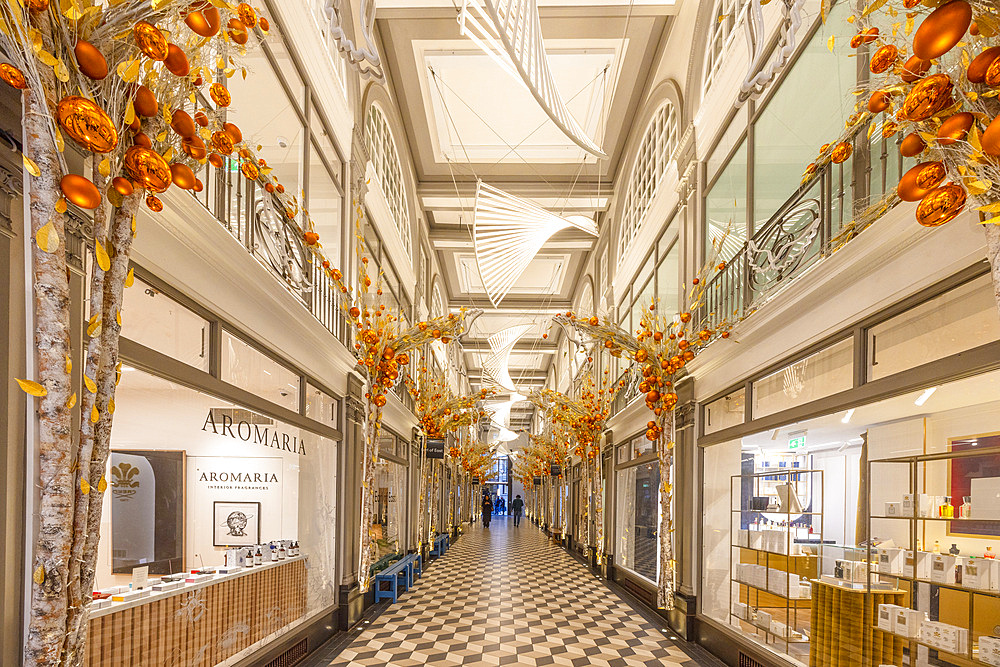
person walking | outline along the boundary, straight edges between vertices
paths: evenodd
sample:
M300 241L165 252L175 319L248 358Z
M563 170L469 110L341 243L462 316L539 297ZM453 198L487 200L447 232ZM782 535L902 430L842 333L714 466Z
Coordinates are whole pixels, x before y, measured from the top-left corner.
M493 504L488 494L483 494L482 501L482 515L483 525L486 529L489 527L493 511Z
M522 500L520 495L518 494L512 502L510 508L515 528L519 525L524 506L523 500Z

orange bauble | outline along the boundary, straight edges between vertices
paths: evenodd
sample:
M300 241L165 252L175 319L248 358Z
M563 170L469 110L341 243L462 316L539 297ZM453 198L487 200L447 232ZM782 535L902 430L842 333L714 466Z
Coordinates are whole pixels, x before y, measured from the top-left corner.
M147 196L145 202L147 206L151 211L156 212L161 212L163 209L163 204L161 200L153 194Z
M259 22L260 28L263 32L267 33L269 30L269 24L268 20L264 17L260 17Z
M902 109L904 117L912 121L921 121L929 118L939 111L952 103L951 93L953 85L947 74L939 73L924 78L913 86L905 100Z
M967 71L967 77L970 82L975 83L983 83L987 72L991 64L1000 57L1000 46L995 46L986 49L974 58L969 65Z
M223 129L232 139L234 144L241 142L243 137L241 132L239 128L235 124L226 122Z
M201 138L196 135L192 135L192 136L184 138L182 142L182 149L187 155L196 160L201 160L205 158L207 154L207 150L204 143Z
M145 86L139 86L136 91L134 99L134 110L140 115L147 117L153 117L157 115L158 111L158 103L153 93Z
M168 56L168 44L166 39L157 27L145 21L140 21L133 27L133 34L136 44L141 52L152 60L162 61Z
M194 192L200 192L204 189L204 185L202 181L201 180L196 178L195 181L193 188Z
M941 162L931 161L918 164L907 171L901 178L897 187L897 193L903 201L917 201L922 199L942 182L946 175L945 167Z
M210 95L213 101L220 107L228 107L231 103L232 99L230 94L226 87L221 84L216 82L210 86Z
M899 56L898 49L895 45L888 44L877 49L870 59L870 71L877 74L884 73L895 63Z
M150 139L146 134L141 132L137 132L132 136L133 145L137 145L148 149L152 149L152 143Z
M981 138L982 147L984 152L990 155L996 156L1000 156L1000 115L998 115L985 130Z
M184 51L177 45L172 43L168 45L168 53L164 61L165 67L173 74L180 77L187 76L190 71L190 67L188 59Z
M997 58L990 64L985 73L984 78L984 83L991 87L996 87L1000 86L1000 58Z
M89 209L96 209L99 205L101 201L101 196L96 186L88 178L74 174L67 174L60 180L60 187L64 196L71 202L80 208Z
M218 9L207 2L196 2L192 7L193 11L189 12L184 20L187 26L194 32L203 37L211 37L217 34L221 27L221 18Z
M224 160L217 152L213 152L208 155L208 160L211 165L217 168L221 168L224 164Z
M257 16L255 10L248 4L244 2L239 4L237 7L237 14L240 20L246 27L251 29L255 27L257 23Z
M211 139L212 146L220 153L226 155L230 155L234 149L232 137L224 131L218 131L213 133Z
M972 127L975 121L975 117L969 112L961 112L953 115L944 120L937 133L937 137L939 145L950 145L965 139L966 136Z
M113 179L111 185L117 192L123 196L129 196L135 191L131 181L123 177L119 176Z
M246 161L242 163L240 169L241 173L249 180L256 180L259 175L259 168L252 162Z
M234 43L241 45L245 45L249 39L249 33L245 24L239 19L234 17L230 19L227 25L227 33Z
M194 187L196 178L192 170L187 165L180 163L172 163L170 166L171 178L171 182L175 185L183 189L191 189Z
M844 162L852 156L853 148L849 142L841 142L835 146L831 154L831 160L835 163L839 164Z
M868 108L871 113L880 113L889 107L891 99L890 93L880 90L873 93L868 102Z
M960 41L970 26L972 19L972 8L966 0L952 0L939 7L924 19L914 35L913 40L913 50L916 55L925 60L937 58L946 53Z
M927 147L923 140L918 134L914 132L905 136L902 141L899 149L901 154L906 157L912 157L917 155L922 152Z
M132 146L126 153L124 159L124 165L132 180L140 184L144 187L156 193L163 192L169 188L172 178L170 166L164 158L154 151L138 146Z
M949 184L936 188L925 196L917 207L916 218L919 224L928 227L934 227L942 225L954 219L963 209L966 202L966 192L961 186L954 183Z
M894 135L899 131L899 127L897 123L890 121L884 123L881 133L883 138L888 138Z
M194 121L189 114L182 110L178 109L173 112L171 119L171 128L180 136L186 138L194 135L196 130Z
M911 83L923 77L929 69L931 65L931 61L923 60L917 56L913 56L904 63L901 78L904 82Z
M857 48L864 44L870 43L876 40L879 33L879 28L873 27L853 36L850 42L851 48Z
M68 136L85 149L99 153L111 152L118 144L118 133L111 119L105 111L91 100L78 96L67 96L60 101L56 110L56 119L62 129Z
M81 73L93 80L103 80L109 73L107 61L102 53L90 43L84 40L78 39L74 49L74 53Z
M207 127L209 119L207 115L202 111L197 111L194 116L194 119L197 124L202 127Z
M10 86L16 89L22 90L27 88L27 84L26 79L22 72L17 68L7 63L0 63L0 78Z

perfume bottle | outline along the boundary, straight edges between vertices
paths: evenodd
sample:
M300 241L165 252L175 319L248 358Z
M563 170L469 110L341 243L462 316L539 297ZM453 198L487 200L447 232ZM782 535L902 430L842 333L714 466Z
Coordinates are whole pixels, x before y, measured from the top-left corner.
M940 554L941 553L940 544L938 540L935 540L933 548L932 553L936 554Z
M945 496L943 504L939 506L938 511L938 516L941 518L954 518L954 509L951 503L951 496Z
M285 560L286 556L286 550L283 544L280 544L277 550L278 558L278 560Z
M959 555L960 551L960 549L958 548L956 543L952 543L948 553L955 556Z
M996 555L991 546L988 546L985 553L984 553L983 557L990 560L995 559Z
M276 549L274 545L272 543L270 546L270 553L271 551L270 558L271 562L277 562L278 560L278 554Z
M253 565L262 565L262 556L261 551L258 545L256 552L253 557Z
M971 518L972 511L971 498L970 496L963 496L963 503L960 508L959 515L960 518Z

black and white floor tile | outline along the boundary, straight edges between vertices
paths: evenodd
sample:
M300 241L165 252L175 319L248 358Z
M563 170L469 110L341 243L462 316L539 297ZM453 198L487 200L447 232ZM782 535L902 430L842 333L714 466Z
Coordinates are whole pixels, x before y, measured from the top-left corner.
M509 518L495 517L489 530L478 526L468 530L440 560L432 564L411 591L387 608L329 662L306 661L310 664L359 666L376 665L408 666L413 665L554 665L620 667L635 665L695 666L701 664L644 618L564 550L548 541L544 535L526 520L516 529Z

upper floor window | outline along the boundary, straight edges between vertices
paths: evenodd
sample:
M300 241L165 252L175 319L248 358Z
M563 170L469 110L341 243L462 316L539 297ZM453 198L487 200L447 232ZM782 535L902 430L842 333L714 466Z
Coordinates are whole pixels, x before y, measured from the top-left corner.
M342 91L346 94L346 58L340 53L337 45L332 35L331 23L326 13L326 0L312 0L312 17L321 33L323 42L330 55L329 60L332 64Z
M707 61L705 67L704 88L706 92L710 87L713 79L719 69L723 54L737 23L739 16L750 0L716 0L715 9L711 15L712 25L706 50Z
M438 317L446 315L447 311L444 300L442 296L439 284L435 284L433 288L431 310L431 317Z
M677 146L678 140L677 117L674 105L667 100L656 111L646 129L639 146L625 195L620 229L619 252L619 262L621 262L629 245L636 235L651 202L666 172L669 161Z
M395 141L384 114L376 104L369 107L366 122L366 145L372 162L407 256L411 256L411 239L407 200L401 165Z

